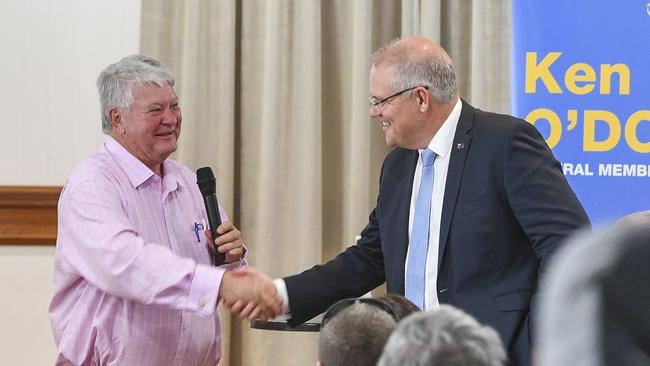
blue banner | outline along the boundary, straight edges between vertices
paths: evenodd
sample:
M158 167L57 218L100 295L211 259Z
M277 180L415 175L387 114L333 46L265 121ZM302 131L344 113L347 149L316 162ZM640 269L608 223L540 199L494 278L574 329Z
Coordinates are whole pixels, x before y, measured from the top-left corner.
M513 35L511 100L512 114L533 123L541 132L561 163L566 176L594 223L614 220L631 212L650 209L650 2L637 0L610 1L606 0L514 0L513 5Z

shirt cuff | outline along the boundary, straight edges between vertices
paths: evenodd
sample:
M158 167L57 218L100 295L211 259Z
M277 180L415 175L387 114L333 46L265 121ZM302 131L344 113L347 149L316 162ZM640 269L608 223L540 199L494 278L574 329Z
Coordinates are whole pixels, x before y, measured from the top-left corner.
M290 310L288 294L285 281L282 279L273 279L273 283L276 289L278 296L283 300L282 314L287 315L287 318L290 318Z
M223 264L219 266L215 267L221 269L228 270L232 270L240 268L247 267L248 265L247 260L245 254L240 260L232 263Z
M229 270L245 267L248 265L247 262L248 251L245 245L242 246L243 250L243 253L241 257L238 261L230 263L225 263L219 266L219 267L228 269Z
M188 301L188 310L195 312L200 316L207 318L212 316L216 311L218 294L220 285L225 269L220 267L214 267L202 264L197 264L192 281Z

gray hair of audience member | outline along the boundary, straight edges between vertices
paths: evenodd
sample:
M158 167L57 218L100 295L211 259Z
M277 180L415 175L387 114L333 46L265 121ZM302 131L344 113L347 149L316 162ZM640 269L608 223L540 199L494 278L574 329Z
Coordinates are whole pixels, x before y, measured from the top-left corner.
M339 366L350 365L365 366L376 365L386 342L396 326L396 321L390 314L378 307L362 303L355 303L342 310L329 320L320 332L319 345L319 360L323 366Z
M650 365L650 315L647 310L650 297L650 270L647 264L650 253L650 218L637 216L632 219L622 220L611 228L593 233L584 232L576 236L557 252L549 267L547 278L542 284L540 295L538 361L540 366L591 366L614 365Z
M430 92L439 103L445 103L453 100L458 94L456 76L451 59L444 49L438 47L433 51L425 52L421 49L398 38L379 48L372 56L372 66L376 67L382 64L387 64L395 67L392 82L392 86L396 92L402 90L417 86L428 86ZM402 98L407 98L410 92L402 94Z
M378 364L380 366L502 366L507 358L500 338L496 331L490 327L479 324L476 319L461 310L448 305L441 305L439 309L423 312L414 313L401 322L390 337Z
M110 65L100 73L96 83L99 92L102 126L102 131L106 134L110 134L112 127L108 113L111 108L118 108L122 110L130 110L133 106L134 98L132 90L133 86L146 85L153 85L161 87L167 86L174 87L175 83L175 79L165 64L147 55L138 54L128 56L123 58L116 63Z

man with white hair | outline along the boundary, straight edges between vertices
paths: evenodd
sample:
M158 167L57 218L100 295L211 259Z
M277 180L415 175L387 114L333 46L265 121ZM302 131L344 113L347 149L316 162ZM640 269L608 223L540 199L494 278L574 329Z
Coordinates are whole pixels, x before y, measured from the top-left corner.
M258 306L252 315L267 318L277 315L281 304L272 285L254 284L251 279L264 277L258 272L231 272L226 270L245 265L243 241L240 233L222 212L225 222L216 229L221 236L213 240L203 237L203 223L207 221L195 174L179 163L167 158L176 150L182 119L178 98L174 90L175 80L165 65L147 55L131 55L106 68L98 77L103 132L108 136L100 150L83 161L74 171L65 186L58 204L58 231L55 260L54 293L49 312L58 352L56 365L216 365L221 357L219 315L215 312L219 299L255 301ZM210 259L215 250L226 254L226 265L215 266Z

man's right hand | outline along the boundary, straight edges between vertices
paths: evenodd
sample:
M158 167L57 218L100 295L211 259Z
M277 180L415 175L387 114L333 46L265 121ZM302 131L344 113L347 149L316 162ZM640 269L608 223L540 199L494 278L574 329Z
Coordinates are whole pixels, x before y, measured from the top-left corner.
M221 284L219 291L219 297L223 300L225 305L234 313L243 318L266 320L273 319L281 313L282 309L282 302L271 279L262 273L249 268L243 268L225 272ZM238 304L233 310L232 306L233 304Z

